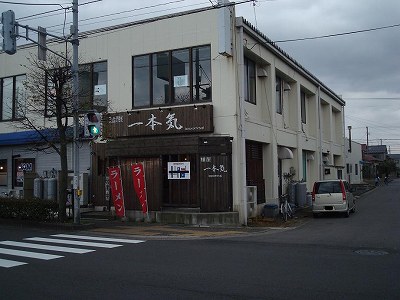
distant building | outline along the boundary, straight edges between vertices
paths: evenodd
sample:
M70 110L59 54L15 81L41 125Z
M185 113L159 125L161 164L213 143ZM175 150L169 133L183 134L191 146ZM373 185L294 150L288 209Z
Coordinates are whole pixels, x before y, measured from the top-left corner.
M345 178L349 183L353 184L357 184L363 182L362 167L362 145L356 142L352 141L350 142L347 137L345 140L345 159L346 165Z

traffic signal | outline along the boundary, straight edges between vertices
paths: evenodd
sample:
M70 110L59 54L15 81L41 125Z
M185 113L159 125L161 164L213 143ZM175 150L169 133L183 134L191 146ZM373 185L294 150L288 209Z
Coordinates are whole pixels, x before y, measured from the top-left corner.
M13 11L9 10L2 13L1 21L2 25L3 46L3 51L11 55L16 53L16 46L17 28L15 20L15 15Z
M96 112L85 113L84 121L85 129L84 127L86 137L96 137L100 135L101 133L101 114Z

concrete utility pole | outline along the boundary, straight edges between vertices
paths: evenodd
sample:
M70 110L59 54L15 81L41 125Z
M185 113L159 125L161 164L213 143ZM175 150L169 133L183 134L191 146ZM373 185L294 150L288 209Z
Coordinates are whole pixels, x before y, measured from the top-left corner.
M78 0L73 0L73 24L71 28L73 51L73 61L72 65L73 83L73 102L74 112L73 116L74 122L74 175L73 183L74 195L74 224L80 224L80 195L81 193L79 185L79 150L78 146L79 132L79 97L78 92L79 88L78 65L78 48L79 44L78 35Z

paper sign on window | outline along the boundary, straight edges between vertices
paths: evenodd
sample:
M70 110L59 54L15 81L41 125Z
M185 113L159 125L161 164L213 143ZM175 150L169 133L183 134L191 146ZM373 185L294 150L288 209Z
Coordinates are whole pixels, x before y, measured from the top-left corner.
M185 87L189 86L189 80L188 75L182 75L180 76L174 76L174 87Z

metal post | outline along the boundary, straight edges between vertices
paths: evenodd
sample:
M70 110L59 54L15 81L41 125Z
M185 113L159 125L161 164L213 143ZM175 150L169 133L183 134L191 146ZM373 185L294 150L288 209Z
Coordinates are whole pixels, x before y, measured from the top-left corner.
M74 120L74 141L73 145L74 155L74 177L73 181L74 197L74 224L80 224L80 198L79 175L79 150L78 146L79 130L79 97L78 92L79 88L78 67L78 48L79 44L78 35L78 0L73 0L72 4L73 6L73 24L71 29L73 50L73 61L72 65L73 83L73 100L74 112L73 116Z

